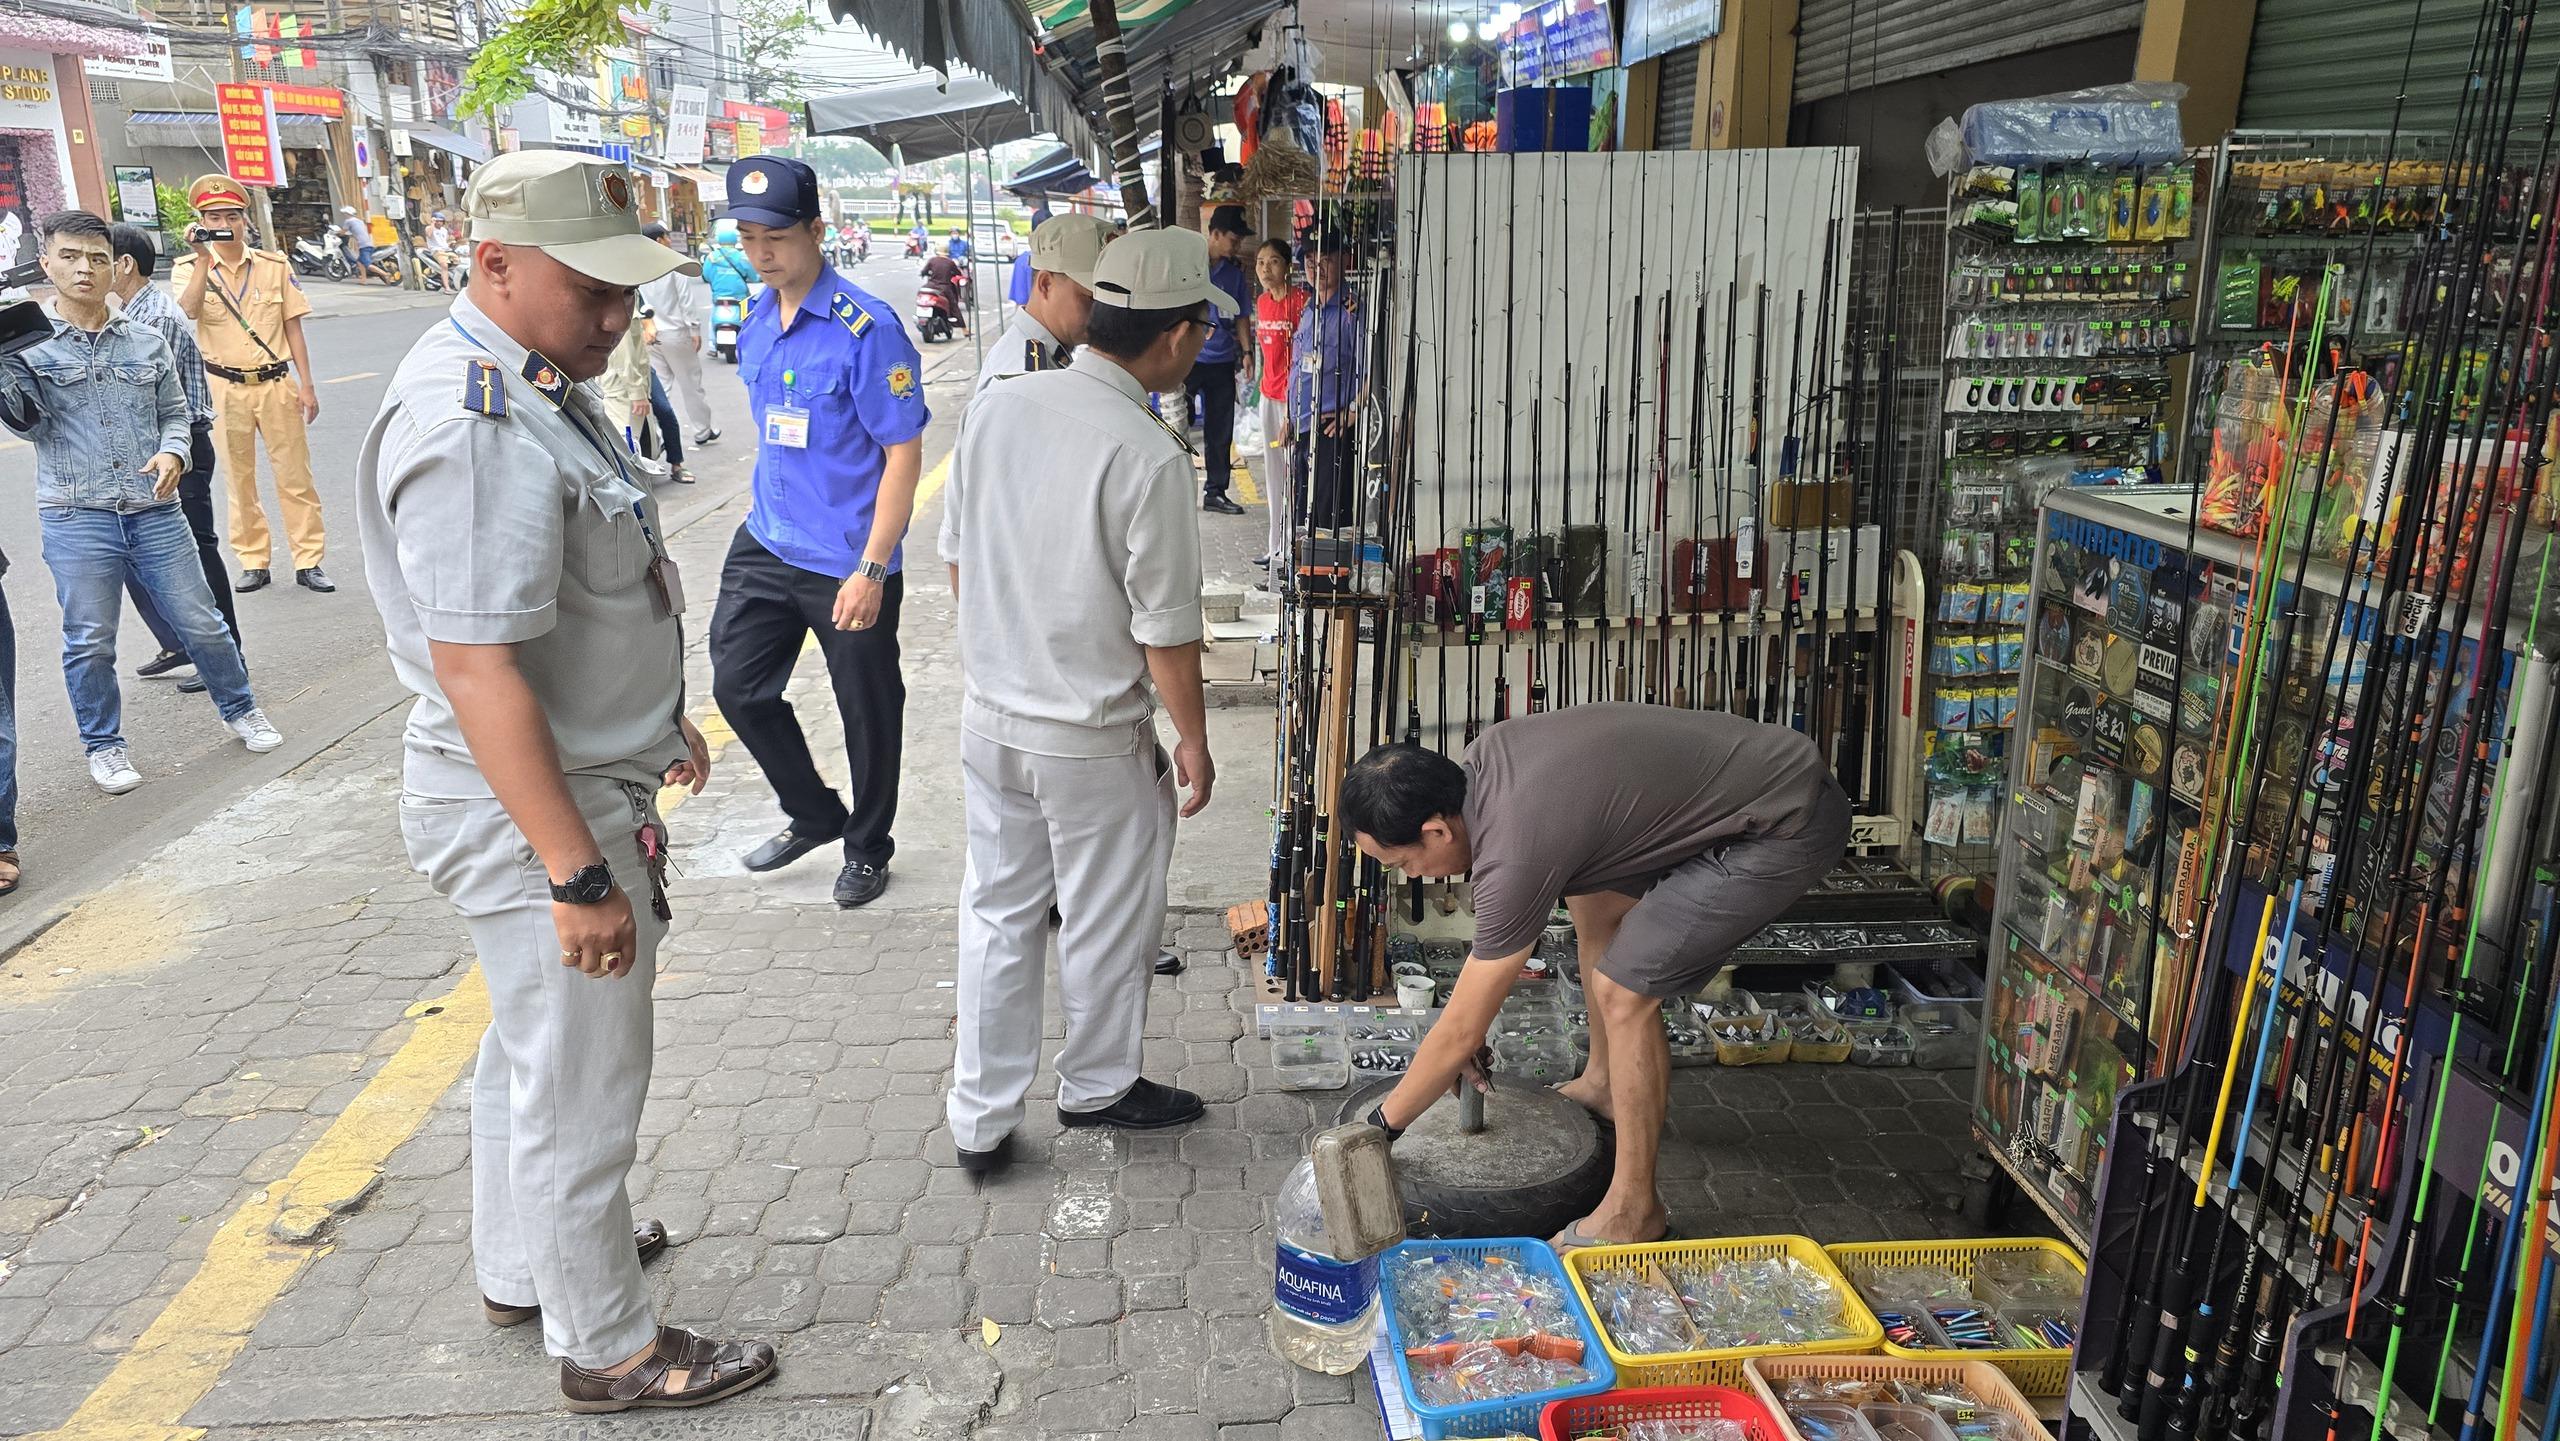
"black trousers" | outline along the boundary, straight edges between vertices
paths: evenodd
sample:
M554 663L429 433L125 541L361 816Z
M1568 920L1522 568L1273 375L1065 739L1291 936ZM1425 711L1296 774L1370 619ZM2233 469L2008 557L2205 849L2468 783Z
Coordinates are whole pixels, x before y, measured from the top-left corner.
M1315 528L1343 528L1353 524L1358 493L1358 437L1350 433L1349 416L1344 416L1344 434L1325 435L1320 418L1308 430L1299 434L1291 450L1298 510L1295 518L1301 529L1311 522Z
M180 480L179 495L180 505L197 545L199 558L215 603L235 641L245 653L245 644L236 613L236 601L215 534L211 485L215 456L210 423L199 421L192 424L190 466ZM185 644L157 609L137 579L129 575L125 587L140 619L153 635L161 652L185 653Z
M841 837L847 861L886 866L894 849L891 833L897 807L905 694L897 633L904 577L894 574L886 581L879 616L866 630L839 631L831 619L839 579L791 565L772 554L741 525L726 558L709 634L715 702L767 777L795 835ZM817 635L841 718L850 773L850 804L820 777L796 712L784 694L807 635Z
M659 449L664 459L671 465L680 465L683 461L683 431L662 380L652 368L650 402L660 442Z
M1233 436L1237 397L1237 366L1233 360L1222 362L1195 362L1186 381L1186 394L1199 403L1202 415L1204 471L1203 498L1224 495L1229 487L1233 470Z

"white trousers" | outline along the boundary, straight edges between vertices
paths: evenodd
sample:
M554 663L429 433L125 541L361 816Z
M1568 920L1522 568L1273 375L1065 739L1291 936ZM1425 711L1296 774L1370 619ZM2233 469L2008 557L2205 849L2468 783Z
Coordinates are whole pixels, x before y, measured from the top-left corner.
M688 432L687 441L715 427L703 382L701 352L685 343L690 339L703 338L701 331L661 327L658 342L648 347L649 362L666 386L671 402Z
M1290 485L1289 408L1287 402L1257 394L1259 418L1265 440L1262 465L1264 495L1268 507L1270 528L1269 553L1275 562L1287 552L1291 523Z
M968 866L959 919L957 1059L946 1111L956 1145L969 1150L990 1150L1020 1123L1040 1055L1049 907L1061 912L1056 944L1065 1041L1055 1058L1060 1109L1096 1111L1119 1099L1139 1077L1148 989L1161 941L1175 813L1173 767L1144 726L1137 751L1117 757L1086 759L1031 754L964 732L962 750Z
M472 1098L473 1248L478 1284L488 1300L511 1306L540 1305L546 1348L553 1355L590 1368L617 1363L651 1344L657 1330L634 1244L626 1177L636 1158L637 1130L651 1072L654 959L666 926L655 917L635 831L651 806L648 793L600 778L572 777L569 786L638 918L633 968L617 978L592 978L561 964L547 872L496 800L401 797L401 825L412 861L466 919L489 992L492 1018L479 1053Z

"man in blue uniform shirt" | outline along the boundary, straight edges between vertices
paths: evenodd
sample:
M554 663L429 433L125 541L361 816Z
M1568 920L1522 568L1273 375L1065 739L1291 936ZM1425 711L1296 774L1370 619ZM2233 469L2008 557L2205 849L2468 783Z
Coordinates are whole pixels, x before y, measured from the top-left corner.
M1298 438L1293 454L1299 469L1297 491L1317 528L1343 528L1355 523L1358 480L1356 420L1365 389L1361 336L1367 318L1346 285L1348 242L1337 232L1324 232L1318 239L1313 265L1314 293L1300 320L1294 341L1291 398L1292 428Z
M726 182L744 250L770 288L751 305L739 340L740 370L760 436L751 510L727 557L710 634L715 700L775 790L789 825L745 859L750 871L775 870L831 841L842 841L845 862L833 892L842 907L866 905L885 889L898 791L904 698L897 634L902 588L900 545L911 517L927 417L918 355L891 307L837 275L823 260L818 182L811 168L798 160L759 155L731 165ZM824 654L845 733L851 795L842 798L821 778L785 689L805 639L814 629Z
M1216 206L1207 228L1211 283L1229 300L1232 310L1215 321L1185 384L1188 396L1200 405L1203 443L1202 509L1234 516L1245 512L1228 494L1233 469L1233 436L1237 397L1237 362L1245 354L1244 331L1252 312L1252 283L1236 252L1250 241L1251 232L1240 205Z

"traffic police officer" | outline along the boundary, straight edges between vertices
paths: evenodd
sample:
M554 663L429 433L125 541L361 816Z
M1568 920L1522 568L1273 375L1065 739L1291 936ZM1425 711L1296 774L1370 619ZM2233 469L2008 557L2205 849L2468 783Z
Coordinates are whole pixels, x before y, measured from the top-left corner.
M1072 349L1083 343L1092 304L1091 284L1095 264L1115 233L1109 224L1091 215L1073 213L1048 219L1032 231L1028 253L1033 275L1031 289L997 340L987 363L981 366L973 395L982 394L997 378L1064 366Z
M1150 408L1149 394L1178 387L1232 302L1211 284L1206 244L1197 233L1139 230L1113 241L1094 268L1087 340L1072 368L1020 376L992 386L972 405L953 461L939 544L956 584L964 690L961 741L969 866L961 906L956 1062L946 1110L960 1166L979 1174L1001 1166L1039 1061L1048 909L1055 904L1064 1044L1056 1059L1060 1123L1153 1130L1200 1116L1202 1099L1139 1074L1149 979L1164 918L1177 780L1192 789L1185 816L1207 804L1213 783L1200 670L1200 562L1190 446ZM1158 696L1178 737L1170 760L1155 739Z
M229 541L243 571L235 589L245 594L270 584L275 544L258 490L257 443L266 445L297 583L318 593L337 589L321 568L326 535L309 456L307 428L320 411L301 319L312 309L282 252L249 248L246 189L226 174L210 174L197 179L188 192L202 231L228 231L227 240L191 236L192 253L173 262L169 284L181 310L196 323L198 344L211 379L216 431L227 472Z
M839 839L845 856L833 896L846 909L868 903L885 890L898 794L904 699L897 632L903 586L901 549L921 472L922 434L928 419L917 352L893 308L839 276L824 262L819 188L813 169L796 159L760 155L731 165L726 182L743 249L769 287L750 307L739 338L740 370L760 437L750 511L726 558L709 640L716 702L775 790L789 825L745 858L748 869L767 872ZM807 635L817 634L843 725L851 792L848 802L821 778L785 690Z
M702 736L682 718L683 596L651 502L592 383L633 315L635 287L691 261L642 237L625 168L562 150L508 153L479 168L465 197L473 259L468 289L402 361L359 454L360 535L395 674L419 697L407 721L400 819L411 859L467 920L491 1005L473 1090L473 1252L487 1319L503 1327L538 1319L572 1411L703 1404L771 1377L775 1353L763 1343L716 1342L654 1321L640 1263L667 1244L662 1225L633 1222L625 1186L650 1075L655 953L671 914L664 891L666 834L652 802L661 783L701 787L710 767Z

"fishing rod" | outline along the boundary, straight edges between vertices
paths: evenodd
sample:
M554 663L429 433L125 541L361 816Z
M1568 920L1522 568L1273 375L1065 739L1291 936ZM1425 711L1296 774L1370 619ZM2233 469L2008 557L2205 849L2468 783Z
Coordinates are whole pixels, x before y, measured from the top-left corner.
M1739 674L1748 677L1749 687L1745 707L1753 719L1765 721L1760 681L1764 570L1757 562L1760 543L1760 499L1762 492L1768 334L1768 291L1765 281L1756 285L1751 394L1748 440L1745 456L1749 508L1747 516L1739 517L1735 553L1735 576L1748 582L1744 589L1747 611L1747 633L1743 643Z
M1546 337L1550 326L1537 326L1538 340L1528 427L1530 532L1535 552L1529 568L1532 577L1528 655L1528 712L1535 715L1548 709L1547 677L1541 665L1547 639L1548 610L1561 591L1561 539L1546 532L1544 505L1546 482L1542 436L1546 403L1545 389L1547 366ZM1535 207L1541 229L1531 243L1538 262L1538 313L1545 313L1548 253L1544 232L1546 209L1546 160L1540 155Z

